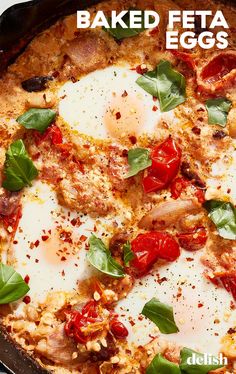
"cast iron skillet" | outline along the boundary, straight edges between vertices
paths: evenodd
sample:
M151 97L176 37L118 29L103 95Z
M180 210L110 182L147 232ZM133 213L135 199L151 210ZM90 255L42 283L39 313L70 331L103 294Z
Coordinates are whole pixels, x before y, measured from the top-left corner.
M101 1L102 0L34 0L29 2L15 5L6 10L0 17L0 73L4 71L7 66L19 55L35 35L55 22L58 18L72 13L77 10L86 8ZM0 327L0 361L6 368L9 373L16 374L48 374L49 372L41 368L38 364L7 337L7 333ZM224 0L235 6L236 0Z
M20 54L35 35L51 25L62 16L74 13L77 10L86 8L101 1L99 0L34 0L29 2L15 5L5 11L0 18L0 73L4 71L7 66ZM0 361L6 368L9 373L16 374L47 374L48 372L40 367L31 357L26 354L23 350L7 337L7 333L0 327Z
M77 10L86 8L102 0L34 0L29 2L14 5L5 11L0 18L0 73L4 70L9 63L13 62L17 56L24 48L27 44L35 35L55 22L59 17L74 13Z

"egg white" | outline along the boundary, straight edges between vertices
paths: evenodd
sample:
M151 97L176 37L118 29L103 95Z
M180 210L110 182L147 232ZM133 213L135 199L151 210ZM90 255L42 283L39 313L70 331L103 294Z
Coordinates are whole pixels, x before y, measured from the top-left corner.
M93 72L83 77L77 83L68 82L62 86L59 92L59 114L68 124L71 130L99 139L121 138L130 135L134 135L139 136L143 134L151 134L158 129L158 124L163 116L170 116L160 112L158 101L154 101L152 96L143 90L136 82L137 78L141 76L128 66L113 66ZM116 119L117 112L121 117Z

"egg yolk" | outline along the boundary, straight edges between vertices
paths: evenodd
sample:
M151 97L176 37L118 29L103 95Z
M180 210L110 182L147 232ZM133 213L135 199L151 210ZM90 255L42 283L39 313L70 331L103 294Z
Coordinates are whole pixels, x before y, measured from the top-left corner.
M129 96L126 92L122 96L118 96L114 94L110 104L105 113L103 120L105 126L107 130L109 135L114 138L123 138L129 136L137 136L140 132L145 122L145 114L142 107L141 102L133 96Z

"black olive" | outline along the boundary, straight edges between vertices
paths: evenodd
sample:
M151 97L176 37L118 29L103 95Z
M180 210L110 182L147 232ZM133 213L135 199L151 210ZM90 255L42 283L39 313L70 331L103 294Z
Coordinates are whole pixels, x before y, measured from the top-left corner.
M23 89L28 92L37 92L45 90L47 87L47 82L53 80L53 78L48 76L36 76L22 82L21 84Z

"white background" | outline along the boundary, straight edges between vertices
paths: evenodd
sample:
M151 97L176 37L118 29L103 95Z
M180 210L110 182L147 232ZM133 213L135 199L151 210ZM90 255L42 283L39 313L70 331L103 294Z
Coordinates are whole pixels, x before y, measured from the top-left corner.
M0 0L0 13L1 15L4 11L5 10L11 6L18 3L22 3L30 0Z

